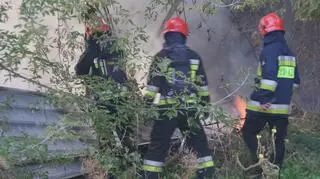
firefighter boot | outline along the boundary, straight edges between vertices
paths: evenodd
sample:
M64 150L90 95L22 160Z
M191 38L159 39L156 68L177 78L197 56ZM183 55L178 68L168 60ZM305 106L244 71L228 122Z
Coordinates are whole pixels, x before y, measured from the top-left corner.
M159 177L160 174L156 172L145 172L145 178L143 179L160 179L160 175Z
M216 179L215 171L214 167L211 167L207 168L199 169L197 172L197 179Z

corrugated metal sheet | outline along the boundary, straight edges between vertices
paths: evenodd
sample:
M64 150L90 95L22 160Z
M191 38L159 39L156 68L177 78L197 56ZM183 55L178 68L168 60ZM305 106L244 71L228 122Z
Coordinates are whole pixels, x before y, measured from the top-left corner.
M8 106L5 110L0 110L0 122L3 121L6 125L7 130L1 130L1 124L0 127L0 132L1 136L19 137L27 135L41 140L45 139L45 135L47 127L62 119L64 112L56 109L49 105L46 101L44 94L40 93L17 89L4 87L0 87L0 107ZM71 163L57 166L52 166L44 164L31 164L26 166L26 169L35 172L47 172L49 179L54 179L69 178L81 175L81 169L82 161L75 161ZM49 154L58 154L71 153L77 151L85 150L88 148L88 144L78 141L59 141L53 144L47 143ZM141 132L139 136L140 145L148 145L149 135L151 131L150 126L141 126ZM177 129L171 139L181 139L181 133ZM36 111L33 109L37 107Z
M1 130L1 137L10 136L22 136L29 135L41 139L45 139L46 127L57 122L63 117L63 113L52 107L45 100L43 94L39 93L9 88L0 87L0 105L9 107L0 111L0 120L6 124L7 130ZM35 171L47 172L50 179L57 179L75 177L73 176L81 175L81 161L75 161L68 164L56 166L50 166L33 164L26 167L28 170ZM88 148L88 144L79 141L65 142L60 141L54 144L48 144L48 152L51 154L61 154L73 151L84 150ZM42 107L36 110L31 109L36 106L40 106Z

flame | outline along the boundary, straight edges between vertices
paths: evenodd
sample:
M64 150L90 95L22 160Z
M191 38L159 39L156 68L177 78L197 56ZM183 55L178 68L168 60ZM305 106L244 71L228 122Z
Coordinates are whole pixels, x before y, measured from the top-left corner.
M235 99L234 104L236 108L240 115L241 120L242 119L246 117L246 109L247 103L244 97L240 96L236 96Z
M235 128L239 131L240 131L244 124L246 116L246 110L247 102L245 98L241 96L236 96L234 102L235 107L239 113L240 115L240 119L236 125Z

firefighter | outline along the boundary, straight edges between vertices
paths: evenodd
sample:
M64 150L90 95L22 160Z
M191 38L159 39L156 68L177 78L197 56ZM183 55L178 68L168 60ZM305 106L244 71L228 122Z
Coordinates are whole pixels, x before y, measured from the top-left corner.
M85 22L85 32L86 48L75 67L76 75L86 75L99 76L105 79L111 79L120 84L125 84L128 80L125 72L119 68L119 59L121 59L123 55L122 50L113 50L115 43L115 39L113 39L111 30L109 26L103 18L99 18L96 13L95 6L86 3L87 11L83 15ZM108 41L102 45L98 42L99 38ZM94 21L91 19L96 19L95 21L99 24L90 25L89 20ZM111 38L106 40L105 37Z
M271 162L281 167L283 166L284 155L285 151L285 138L287 134L288 119L289 113L289 108L294 88L300 84L300 79L297 64L297 59L288 46L284 36L285 32L284 23L283 19L275 13L269 13L260 20L259 29L260 32L263 37L263 48L260 55L256 81L257 85L256 88L251 95L247 105L247 118L242 129L244 141L248 147L253 157L253 162L258 162L257 149L258 145L257 136L267 123L274 133L275 137L275 156L270 157ZM259 173L261 172L261 167L255 171Z
M126 74L119 65L120 61L123 57L123 52L120 50L112 50L116 41L112 39L112 35L111 30L106 21L98 17L93 6L88 5L88 11L84 15L86 22L86 33L85 31L86 48L75 67L76 75L88 75L92 77L91 80L83 80L87 89L87 96L96 101L99 109L107 109L115 118L109 120L116 120L118 115L117 105L120 105L126 102L127 98L115 97L113 99L101 100L100 99L104 92L98 89L91 90L92 86L96 86L100 82L107 80L113 80L121 92L125 92L129 90L128 79ZM130 138L133 132L128 127L127 123L121 124L121 125L117 127L115 136L118 142L122 139L123 143L129 150L131 152L135 149ZM99 24L92 26L88 22L90 18L96 19L99 18ZM103 138L99 138L100 148L104 148L106 144L102 144L105 139ZM115 142L107 142L107 146L115 147ZM97 40L100 38L108 42L102 44ZM109 174L109 178L113 178L115 177ZM123 156L119 156L120 159L123 160ZM106 37L111 39L105 39ZM109 104L105 104L106 101Z
M199 55L193 50L186 46L186 41L189 34L188 24L178 16L167 21L164 33L165 42L162 50L156 54L150 68L147 85L147 98L155 104L159 110L159 120L155 120L153 126L151 134L151 142L147 153L145 157L143 168L147 179L157 179L161 173L169 147L171 137L175 129L179 128L182 133L189 131L190 133L186 137L186 144L196 152L198 159L198 168L197 175L199 179L205 178L212 178L214 167L214 163L211 155L209 151L207 139L203 128L200 123L199 117L196 114L196 104L204 105L210 101L206 74L204 70L202 61ZM170 119L167 113L171 108L175 108L179 110L178 115ZM196 126L188 125L188 117L194 117L196 122ZM186 96L182 97L184 92L187 92ZM196 99L200 99L198 104ZM182 109L184 106L190 107ZM191 84L197 84L197 88L196 86Z

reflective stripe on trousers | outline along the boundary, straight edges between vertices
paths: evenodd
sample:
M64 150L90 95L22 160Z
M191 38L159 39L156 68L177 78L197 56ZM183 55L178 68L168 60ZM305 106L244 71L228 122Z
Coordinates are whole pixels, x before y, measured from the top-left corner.
M214 167L214 163L212 157L213 156L205 156L207 157L198 158L198 169L200 169Z
M164 164L163 162L154 161L150 160L144 160L143 170L145 171L158 173L162 172L162 168Z
M158 106L169 105L179 104L180 103L179 99L175 98L167 98L169 97L160 99L159 103L157 103ZM189 97L185 99L182 99L187 103L195 103L196 101L196 99L195 98L190 96L191 97Z
M285 104L271 104L270 108L266 110L262 110L260 104L260 102L251 100L252 101L249 101L247 105L247 109L253 111L264 113L275 114L282 114L286 115L289 114L289 105Z
M156 94L159 90L159 88L155 86L151 85L148 85L146 92L146 95L152 98L153 98L157 95Z

